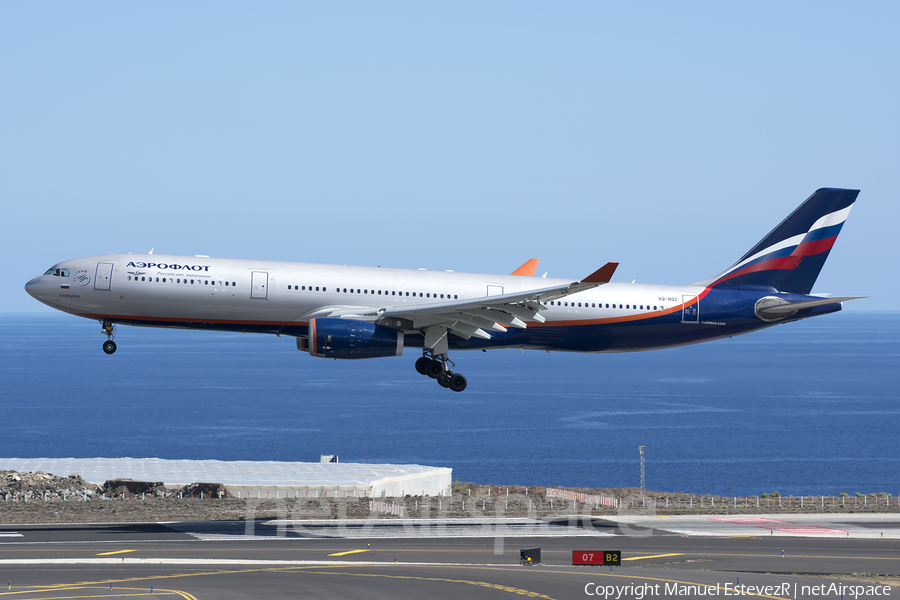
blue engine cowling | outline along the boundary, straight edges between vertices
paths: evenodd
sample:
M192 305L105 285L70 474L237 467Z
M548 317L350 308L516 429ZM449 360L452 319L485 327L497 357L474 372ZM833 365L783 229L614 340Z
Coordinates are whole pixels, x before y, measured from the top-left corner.
M310 354L317 357L337 359L359 359L400 356L403 350L404 333L368 322L335 318L310 319L308 349Z

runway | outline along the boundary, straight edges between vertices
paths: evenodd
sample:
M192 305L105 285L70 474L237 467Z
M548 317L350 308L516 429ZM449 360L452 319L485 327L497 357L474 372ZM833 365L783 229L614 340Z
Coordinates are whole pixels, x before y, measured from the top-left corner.
M544 526L525 519L474 520L455 526L439 523L417 530L404 522L367 526L329 522L240 522L1 526L0 531L0 578L11 585L0 594L22 599L158 597L204 598L504 598L511 594L545 598L634 598L748 595L754 597L789 598L850 597L889 597L894 592L868 583L841 581L828 575L836 573L862 573L900 576L900 523L894 515L835 515L858 536L781 533L759 529L752 535L733 531L756 525L718 521L716 516L692 517L667 525L665 518L577 519ZM574 551L620 550L623 559L620 567L572 567ZM519 566L519 548L541 547L541 565ZM876 523L890 534L881 539L862 530ZM443 526L448 534L442 537L420 535ZM680 533L681 529L705 527L703 535ZM797 516L781 516L777 520L798 521ZM488 528L498 535L483 535Z

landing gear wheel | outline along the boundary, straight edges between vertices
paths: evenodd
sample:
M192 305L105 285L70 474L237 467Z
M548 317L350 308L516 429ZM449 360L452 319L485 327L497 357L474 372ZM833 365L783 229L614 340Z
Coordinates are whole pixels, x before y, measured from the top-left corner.
M457 373L452 373L450 378L449 387L452 391L456 392L460 392L464 390L467 386L467 380L464 375Z
M415 368L418 373L422 375L428 375L430 371L431 367L432 359L425 356L418 359L415 363Z
M452 373L446 372L443 373L437 378L438 384L445 388L450 387L452 378Z
M114 341L109 340L109 341L104 342L102 346L105 353L110 355L116 352L117 347Z
M444 371L444 367L442 362L433 358L429 363L427 375L432 378L437 379L441 376Z

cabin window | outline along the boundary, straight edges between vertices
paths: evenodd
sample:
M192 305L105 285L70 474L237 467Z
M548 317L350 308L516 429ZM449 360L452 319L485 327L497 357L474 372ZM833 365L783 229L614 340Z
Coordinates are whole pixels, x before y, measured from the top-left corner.
M315 290L318 291L319 291L319 286L316 286Z
M392 291L391 294L392 296L396 295L396 291Z

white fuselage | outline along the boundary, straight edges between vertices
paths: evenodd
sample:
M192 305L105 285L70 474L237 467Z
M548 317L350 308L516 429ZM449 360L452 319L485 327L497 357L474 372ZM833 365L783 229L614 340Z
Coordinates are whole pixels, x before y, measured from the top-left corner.
M287 325L304 323L310 315L328 306L375 308L418 305L512 293L567 283L571 280L536 277L251 260L157 255L116 254L87 257L62 262L53 267L68 271L69 277L47 275L36 278L27 285L28 292L45 304L68 313L94 319L139 325L190 328L216 324L220 329L280 333ZM532 326L573 325L643 318L681 310L685 297L694 297L703 290L697 287L610 283L548 304L543 314L546 323L528 323Z

